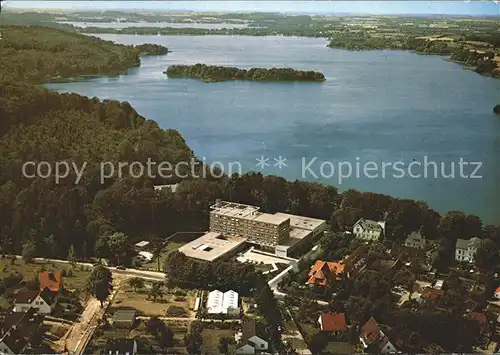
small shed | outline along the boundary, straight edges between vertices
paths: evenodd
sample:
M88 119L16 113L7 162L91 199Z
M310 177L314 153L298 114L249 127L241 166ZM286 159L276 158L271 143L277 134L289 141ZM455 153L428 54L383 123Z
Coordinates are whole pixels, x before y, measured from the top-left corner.
M136 310L123 309L122 310L118 310L114 312L113 319L113 326L123 328L127 328L132 327L135 321L136 317Z

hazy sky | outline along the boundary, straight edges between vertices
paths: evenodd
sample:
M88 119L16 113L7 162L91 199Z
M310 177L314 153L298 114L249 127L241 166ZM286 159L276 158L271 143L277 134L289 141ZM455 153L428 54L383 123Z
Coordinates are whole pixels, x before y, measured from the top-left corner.
M384 14L448 14L471 15L500 15L500 4L493 1L473 1L469 2L461 1L407 1L403 0L395 1L262 1L135 1L49 1L9 0L5 2L7 8L29 8L33 9L46 8L72 9L79 10L131 9L158 10L218 11L236 12L241 11L281 12L296 13L361 13Z

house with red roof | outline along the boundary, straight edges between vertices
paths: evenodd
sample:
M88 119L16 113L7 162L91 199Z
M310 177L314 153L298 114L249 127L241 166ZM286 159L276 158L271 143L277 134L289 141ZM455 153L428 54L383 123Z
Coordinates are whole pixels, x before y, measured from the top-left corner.
M494 296L496 299L500 299L500 287L497 287L495 291L494 292Z
M431 287L425 287L422 291L420 297L420 302L427 301L431 301L431 302L435 301L444 295L444 291L442 289L438 289Z
M381 329L379 325L372 316L360 329L360 340L367 353L392 353L397 352L397 350L384 333Z
M53 292L57 292L61 291L64 287L63 284L63 280L60 272L44 271L46 272L41 272L39 275L40 291L42 291L46 288Z
M344 313L334 313L336 314L328 313L322 313L319 317L318 321L319 325L321 331L330 333L336 336L341 336L347 329L346 318Z
M340 279L341 274L344 272L344 264L342 263L322 261L323 260L317 260L315 264L311 268L308 274L309 278L306 284L311 285L326 286L329 282L333 280Z

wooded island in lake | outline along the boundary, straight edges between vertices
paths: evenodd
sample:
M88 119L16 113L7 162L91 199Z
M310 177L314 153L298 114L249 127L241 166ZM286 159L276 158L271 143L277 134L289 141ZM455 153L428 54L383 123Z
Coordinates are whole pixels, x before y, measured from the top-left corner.
M164 73L171 77L182 77L199 78L206 82L212 82L234 80L274 81L326 81L324 76L321 72L296 70L291 68L274 68L268 69L262 68L240 69L235 67L213 66L198 63L195 65L170 65Z

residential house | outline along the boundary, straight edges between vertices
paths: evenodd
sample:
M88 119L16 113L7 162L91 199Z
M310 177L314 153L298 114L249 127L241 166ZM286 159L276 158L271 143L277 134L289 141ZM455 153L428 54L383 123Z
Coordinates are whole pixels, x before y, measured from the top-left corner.
M443 290L430 287L425 287L422 291L418 300L420 302L431 301L431 302L435 301L444 295L444 291Z
M268 336L263 324L258 322L254 319L243 322L241 334L239 336L238 344L237 344L235 353L239 355L249 355L262 353L268 351Z
M425 254L423 250L421 249L411 247L393 242L391 246L390 253L390 254L393 258L397 258L402 260L403 261L410 261L416 258L424 258Z
M498 286L494 292L494 298L499 299L500 299L500 286L499 288Z
M22 330L23 333L30 334L35 332L42 323L42 318L36 313L37 309L31 308L25 312L11 312L5 315L4 319L0 326L0 336L5 335L8 331L13 330Z
M438 279L434 284L433 288L439 290L441 290L442 289L444 284L444 280L440 279Z
M371 353L393 353L397 351L397 350L384 333L376 321L372 316L360 329L360 340L366 352Z
M132 339L114 339L106 344L106 349L103 354L108 355L137 355L137 344L136 340Z
M57 294L45 288L43 291L21 291L16 294L14 304L14 312L25 312L32 308L36 309L38 313L43 314L50 314L54 310L57 300Z
M354 276L362 272L366 267L369 248L367 245L362 245L346 257L342 262L344 265L344 273L347 278Z
M25 352L25 350L29 345L29 341L32 335L40 331L40 327L43 319L37 314L35 308L30 308L28 311L23 313L19 312L12 312L6 315L0 327L0 354L19 354Z
M456 246L455 260L459 262L473 262L476 254L477 250L481 244L482 240L476 237L474 237L468 240L462 239L457 239Z
M310 270L308 274L309 278L307 282L308 285L326 286L330 281L334 280L339 279L344 272L344 264L335 262L328 262L320 260L317 260Z
M424 249L426 246L426 238L421 235L420 231L416 232L415 231L411 233L406 237L404 245L407 247L418 249Z
M10 331L1 337L0 342L0 354L4 355L15 355L22 354L28 345L28 343L23 336L20 336L19 332L15 331Z
M476 321L479 325L481 333L482 336L488 338L491 336L492 332L488 319L486 314L481 312L471 312L469 315L470 318Z
M353 233L355 237L368 241L375 241L379 240L381 236L384 236L385 230L385 221L379 221L379 222L361 218L354 224L353 229Z
M319 325L321 331L326 332L334 335L338 337L343 335L347 328L345 314L343 313L338 313L334 314L328 313L322 313L319 317L318 321Z
M114 327L123 328L131 328L133 325L136 319L136 311L132 309L118 309L120 310L116 310L114 314L113 313L112 323Z
M51 291L55 292L59 292L64 288L63 284L63 280L60 272L45 271L39 274L40 291L42 291L46 288L47 288Z

